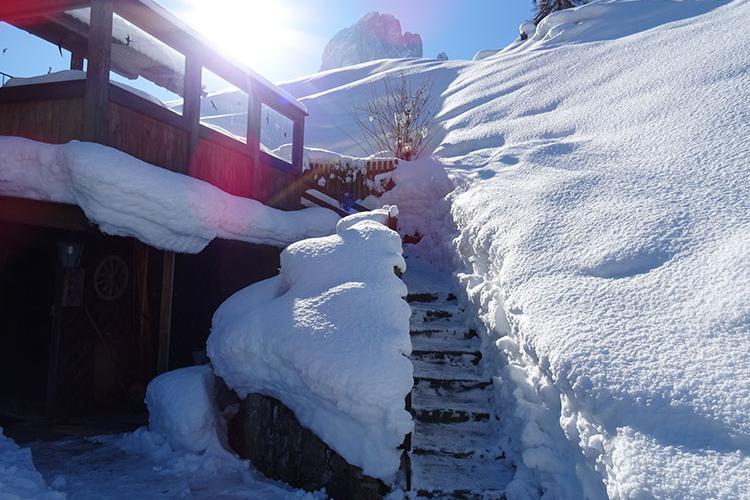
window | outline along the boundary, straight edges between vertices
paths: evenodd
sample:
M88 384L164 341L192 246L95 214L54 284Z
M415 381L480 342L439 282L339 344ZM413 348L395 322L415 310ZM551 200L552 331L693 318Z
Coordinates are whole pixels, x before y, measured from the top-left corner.
M174 49L142 30L119 15L114 14L113 20L110 80L116 85L154 103L167 108L181 115L183 102L185 57Z
M203 67L202 80L202 93L200 123L244 143L247 143L247 116L248 94L207 69Z
M291 163L292 155L293 129L293 121L269 106L263 103L261 111L261 149L266 152L280 158L288 163Z

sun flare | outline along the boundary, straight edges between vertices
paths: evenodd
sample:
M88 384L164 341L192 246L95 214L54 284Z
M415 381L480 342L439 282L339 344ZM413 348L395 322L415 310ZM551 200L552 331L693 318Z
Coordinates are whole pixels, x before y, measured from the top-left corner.
M283 53L284 46L288 45L295 37L289 26L290 18L289 10L283 2L250 0L192 0L188 16L192 24L218 48L242 62L252 67L259 66L267 66L277 60Z

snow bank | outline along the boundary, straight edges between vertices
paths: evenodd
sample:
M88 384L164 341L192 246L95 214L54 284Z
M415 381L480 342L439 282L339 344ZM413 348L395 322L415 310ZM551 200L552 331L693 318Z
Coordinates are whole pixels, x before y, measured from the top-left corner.
M398 221L399 233L404 236L421 236L419 242L410 249L410 254L421 258L443 269L453 262L448 251L448 245L454 229L449 212L449 203L445 198L454 188L443 165L433 158L424 158L413 161L401 161L394 171L378 175L375 180L377 185L392 180L395 186L378 197L370 196L361 202L365 207L372 208L386 204L398 206L400 212Z
M175 450L185 450L195 452L204 451L210 447L220 445L219 432L223 432L220 426L217 416L219 412L215 400L214 376L209 364L179 369L164 373L153 379L147 387L146 402L149 414L149 430L164 437Z
M48 489L43 478L34 466L30 448L21 448L11 439L3 435L3 430L0 426L0 498L7 500L23 500L27 499L42 500L51 500L64 499L65 495Z
M710 2L633 1L596 3L543 20L533 42L536 49L503 53L464 73L447 92L443 113L447 135L437 153L452 159L459 191L452 197L454 219L461 233L456 246L467 269L462 281L510 364L497 372L515 385L515 414L524 448L523 461L538 472L546 488L567 497L660 498L744 497L750 494L750 268L750 186L746 172L750 159L750 75L745 62L750 56L750 38L737 36L746 29L750 6L747 2ZM663 20L681 20L656 27Z
M150 165L115 149L91 143L72 142L64 145L52 145L14 137L0 137L0 194L10 196L75 204L81 207L88 218L108 234L134 237L154 247L189 253L199 253L214 237L280 246L309 237L331 234L339 218L332 212L318 207L297 211L282 211L268 207L254 200L233 196L205 182Z
M407 292L405 285L394 275L394 266L405 270L400 237L377 221L346 218L340 222L335 235L293 243L282 252L280 275L253 285L231 296L215 313L207 350L216 373L242 397L255 392L275 397L293 410L297 418L349 462L362 468L366 474L389 480L399 467L398 447L412 427L411 415L404 410L404 399L412 385L412 365L406 357L411 351L409 328L410 309L402 298ZM377 220L384 219L391 207L371 215Z

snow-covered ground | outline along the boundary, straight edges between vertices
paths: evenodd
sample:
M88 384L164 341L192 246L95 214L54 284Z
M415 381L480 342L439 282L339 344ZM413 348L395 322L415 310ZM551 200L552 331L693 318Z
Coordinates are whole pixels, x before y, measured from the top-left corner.
M404 224L429 236L418 253L445 267L452 266L484 328L486 346L496 348L498 393L506 396L497 407L518 457L550 498L734 498L750 496L750 224L750 48L748 0L599 0L577 9L548 17L528 41L485 53L477 61L386 60L327 71L282 85L311 111L306 126L306 145L357 156L369 155L356 136L352 113L388 78L403 74L414 83L431 80L438 127L434 145L437 161L424 162L419 168L434 169L428 193L406 188L387 194L387 202L400 205ZM410 174L396 173L409 186Z
M71 437L32 442L21 448L8 438L0 435L0 500L90 500L131 498L154 499L194 498L207 499L250 499L277 500L294 498L309 500L326 498L322 493L308 493L265 478L253 470L249 463L228 454L201 454L173 450L163 438L144 429L129 434L88 437Z
M388 77L402 72L413 81L432 79L441 130L436 150L454 185L449 207L453 228L445 230L468 295L502 356L496 375L508 386L505 416L514 423L525 461L551 495L568 498L739 497L750 495L750 386L750 184L746 178L750 154L750 39L747 35L750 4L744 0L617 0L598 2L548 18L534 37L482 60L470 62L381 61L330 71L281 85L303 101L311 112L306 128L307 145L363 155L349 131L350 110ZM443 217L438 206L424 218Z

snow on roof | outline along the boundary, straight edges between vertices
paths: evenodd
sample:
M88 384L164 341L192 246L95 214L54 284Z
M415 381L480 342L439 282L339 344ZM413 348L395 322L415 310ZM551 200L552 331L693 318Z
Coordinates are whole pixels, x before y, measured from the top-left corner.
M216 373L242 397L257 392L277 398L294 411L297 418L350 463L362 467L366 474L388 480L396 473L400 462L399 446L413 426L410 414L404 409L404 399L413 385L412 365L406 356L412 351L409 330L410 307L402 298L407 292L405 285L394 273L394 267L405 270L400 236L382 224L394 207L387 207L367 215L342 219L335 235L293 243L282 252L280 274L238 292L221 305L214 316L206 350Z
M221 238L281 246L309 237L332 234L339 217L328 209L316 208L294 211L283 211L268 207L255 200L233 196L206 182L151 165L115 149L92 143L73 142L61 145L52 145L15 137L0 137L0 195L76 204L104 233L132 237L157 248L190 253L200 252L213 238Z

